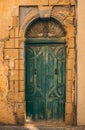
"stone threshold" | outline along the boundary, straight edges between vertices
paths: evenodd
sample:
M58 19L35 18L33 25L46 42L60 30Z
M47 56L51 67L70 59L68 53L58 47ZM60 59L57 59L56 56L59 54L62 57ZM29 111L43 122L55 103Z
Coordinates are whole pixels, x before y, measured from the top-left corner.
M42 126L38 126L40 125L36 126L31 124L30 125L20 126L6 125L0 125L0 130L85 130L85 126L44 126L46 125Z

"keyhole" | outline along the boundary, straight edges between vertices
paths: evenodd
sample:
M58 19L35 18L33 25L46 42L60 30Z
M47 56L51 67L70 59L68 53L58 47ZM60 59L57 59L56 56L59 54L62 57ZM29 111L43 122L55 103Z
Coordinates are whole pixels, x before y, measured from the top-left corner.
M34 73L36 76L37 72L37 69L34 69Z
M55 70L55 73L57 76L58 72L57 67Z

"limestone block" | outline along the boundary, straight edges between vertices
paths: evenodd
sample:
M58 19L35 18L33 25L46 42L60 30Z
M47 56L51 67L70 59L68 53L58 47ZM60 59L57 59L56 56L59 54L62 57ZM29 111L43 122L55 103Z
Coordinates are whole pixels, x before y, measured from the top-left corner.
M18 23L12 23L14 24L12 29L9 30L10 39L11 38L18 38L19 32L19 28L15 26L18 26L16 24ZM16 22L15 20L14 22Z
M9 32L10 38L14 38L15 36L15 29L13 28L9 30Z
M15 60L14 63L14 65L15 69L19 69L19 60Z
M56 10L52 11L52 12L51 16L57 18L57 20L63 23L63 21L66 16L66 14L61 13L63 14L58 13L59 11ZM56 8L57 8L57 7L56 6ZM60 11L60 12L61 12L62 11Z
M25 45L24 40L22 41L18 39L15 39L15 48L23 49L22 48L24 49L24 43Z
M7 19L6 20L6 15L5 18L2 18L2 16L0 18L0 41L4 41L8 39L9 39L9 33L8 28L10 25L10 17L9 19L9 23ZM1 14L1 7L0 9L0 14L2 15L4 13Z
M67 92L72 92L72 81L67 81L66 86L66 92L69 91Z
M15 60L15 69L24 69L24 60Z
M14 59L18 59L18 49L4 49L4 58L7 59L13 58Z
M22 113L18 111L16 114L16 121L18 125L24 125L25 121L25 113Z
M8 67L5 63L0 61L0 100L5 100L7 96L8 90Z
M25 42L23 41L25 40L20 40L19 43L19 48L23 48L24 49Z
M65 124L68 125L72 125L73 121L73 117L72 116L74 115L70 114L66 114L65 119Z
M72 58L68 58L67 61L67 65L66 65L68 70L69 68L70 70L73 69L73 60L75 59Z
M72 80L72 70L67 70L67 80L73 81Z
M18 92L18 87L19 83L18 82L20 81L14 80L10 80L9 83L9 87L10 89L9 90L13 92Z
M11 40L5 41L5 48L14 48L14 39L9 39Z
M69 8L70 12L69 17L73 17L74 19L75 15L75 6L73 6ZM75 0L73 0L73 1L74 1Z
M0 42L0 61L3 61L3 54L4 56L3 52L4 46L4 42Z
M19 0L19 4L22 5L48 5L48 0L34 0L36 1L32 0L28 0L30 1L24 0L25 1Z
M25 91L25 85L24 81L19 81L19 91L22 91L20 92Z
M19 91L19 81L15 81L14 84L14 91L17 92Z
M19 92L18 95L18 102L24 102L25 100L25 93L23 92Z
M69 103L70 102L71 104L72 100L72 92L67 91L66 94L66 102Z
M20 60L20 64L19 68L23 70L25 66L24 65L24 60Z
M69 0L49 0L49 5L68 5L70 3Z
M50 18L51 14L52 6L39 6L38 9L39 9L39 13L41 18Z
M7 94L8 90L8 82L7 77L3 74L4 75L0 75L0 99L6 99Z
M15 115L14 117L13 108L14 107L13 104L12 104L6 100L2 101L0 99L0 124L16 124Z
M66 37L67 39L72 38L74 38L75 29L73 25L71 24L66 24L64 21L67 34ZM69 32L69 30L70 30L70 31Z
M71 0L71 5L75 5L76 4L76 0Z
M19 103L16 103L15 106L15 110L17 114L23 114L25 111L25 103L23 102Z
M19 48L19 40L18 39L14 39L14 46L15 48Z
M9 89L10 91L14 91L14 82L13 81L15 80L9 80Z
M11 15L14 17L19 15L19 10L17 6L13 6L12 9Z
M15 27L15 38L18 38L19 36L19 28L17 27Z
M13 16L12 19L12 25L13 27L17 27L18 25L18 17L17 16Z
M26 18L29 18L30 20L31 16L32 16L32 17L36 15L40 16L39 15L38 7L36 6L20 6L19 9L19 15L20 13L19 17L19 21L20 27L25 19L26 21ZM28 23L29 23L29 22L28 21Z
M72 114L72 103L66 103L66 114Z
M10 58L9 63L9 67L10 69L14 69L14 58Z
M16 103L15 104L15 109L14 107L16 119L17 124L24 124L25 120L25 103L23 102L18 102Z
M72 9L71 11L72 7L70 10L68 6L62 6L64 7L60 6L54 6L52 9L52 15L59 15L59 18L60 16L63 20L72 13ZM57 18L57 17L56 16L56 18Z
M18 78L18 71L16 70L11 70L10 73L9 79L12 80L18 80L19 76Z
M67 24L71 25L69 24L73 25L74 23L74 17L72 16L70 16L66 18L66 19Z
M24 59L24 49L19 49L19 59Z
M8 94L8 101L12 104L14 102L18 102L18 93L17 92L9 91Z
M73 49L75 46L74 37L72 38L67 39L68 47L69 48Z
M19 40L17 39L15 39L15 48L19 48Z
M19 80L24 80L24 75L25 75L23 70L20 70L19 73Z
M68 58L74 58L75 54L75 50L73 49L69 49L68 52Z

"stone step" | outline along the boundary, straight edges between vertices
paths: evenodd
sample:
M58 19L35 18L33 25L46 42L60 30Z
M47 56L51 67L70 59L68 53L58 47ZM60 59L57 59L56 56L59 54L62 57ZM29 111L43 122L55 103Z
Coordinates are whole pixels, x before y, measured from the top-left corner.
M43 126L34 126L30 125L26 126L28 125L24 126L14 126L8 125L10 126L6 125L0 125L0 130L85 130L85 127L83 126L78 126L80 127L76 126L75 127L69 126L60 127L46 126L47 127Z

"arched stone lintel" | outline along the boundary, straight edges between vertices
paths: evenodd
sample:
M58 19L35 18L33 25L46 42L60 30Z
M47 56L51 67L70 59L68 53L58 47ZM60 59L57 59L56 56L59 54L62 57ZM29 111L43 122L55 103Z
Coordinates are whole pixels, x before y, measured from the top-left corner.
M39 14L37 13L33 14L35 13L32 14L28 16L30 17L25 18L20 28L19 35L20 38L24 38L24 36L26 29L28 26L29 25L36 19L39 18Z
M25 19L22 24L20 28L19 35L20 38L25 38L24 34L25 35L26 28L34 21L39 18L40 18L40 15L38 13L34 13L30 15L28 16L30 17L25 18ZM52 14L50 17L54 18L55 20L59 22L64 29L64 30L67 34L67 31L65 27L65 24L67 24L62 21L64 20L59 17L56 17L56 16ZM45 16L45 18L46 18L46 17Z
M67 39L72 37L73 38L74 27L73 24L68 23L65 18L64 20L61 16L60 18L58 14L54 15L56 14L51 14L50 18L51 16L53 18L61 24L67 34L66 36L66 40L67 44L69 44L68 40L69 42L69 39ZM39 13L32 13L34 14L30 14L29 17L25 18L25 19L22 24L20 28L19 35L20 38L24 40L22 40L24 43L25 39L25 33L28 26L30 26L30 24L34 22L36 19L40 18L40 17ZM72 115L72 111L71 110L73 110L72 105L72 103L68 104L67 100L66 101L65 117L65 120L66 124L71 124L73 122L72 119L73 118ZM70 113L69 111L68 107L69 109L69 105L70 105L72 109L71 108ZM74 45L74 41L70 41L72 42L71 43L73 42L73 46ZM69 56L72 60L75 60L70 57L70 53ZM67 81L66 79L66 83L67 85ZM71 95L71 91L72 91L71 89L70 93ZM67 97L67 93L66 91L66 95ZM69 122L68 120L69 118ZM70 65L70 62L69 63Z

